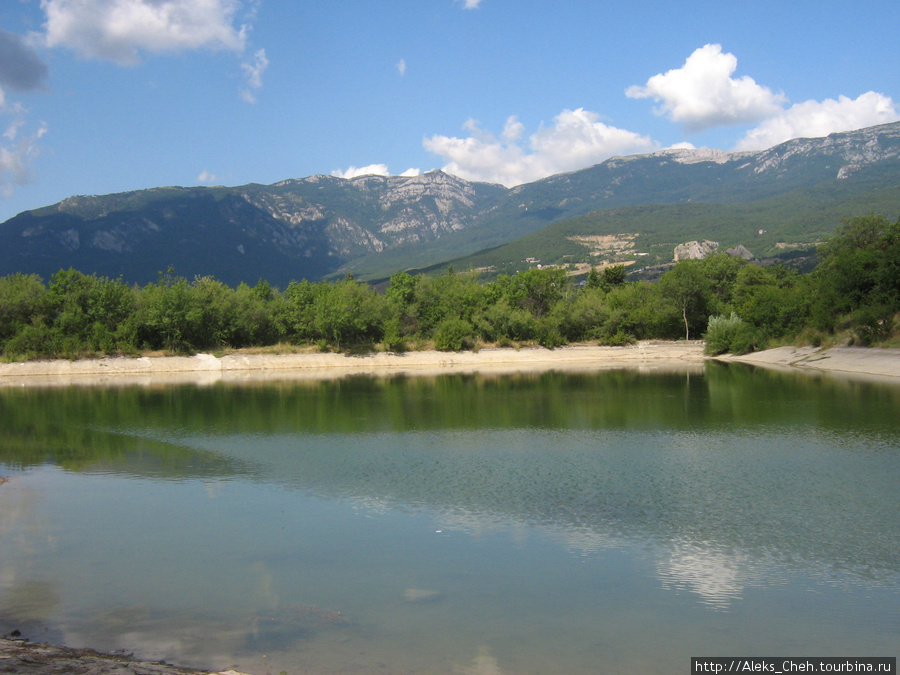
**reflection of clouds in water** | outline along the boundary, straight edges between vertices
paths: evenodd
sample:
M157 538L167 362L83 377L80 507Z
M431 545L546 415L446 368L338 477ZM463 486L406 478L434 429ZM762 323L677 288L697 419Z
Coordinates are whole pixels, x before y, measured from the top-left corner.
M59 604L59 597L54 583L47 581L27 581L17 581L14 585L6 587L0 597L0 614L5 620L15 623L17 628L21 629L29 634L35 624L41 624L49 620ZM14 572L12 578L17 576Z
M490 650L486 645L479 648L478 653L469 666L455 666L453 672L459 675L503 675L503 671L500 668L497 659L490 655Z
M674 549L666 550L653 545L647 554L657 558L657 574L666 590L686 590L699 596L702 602L712 608L726 610L733 602L742 600L746 587L761 585L764 565L744 553L726 551L712 543L684 542L676 544ZM614 549L632 548L642 540L597 531L586 527L534 526L524 522L458 510L441 513L439 517L443 530L458 530L474 536L485 536L509 531L516 540L523 543L537 531L562 545L571 553L586 555ZM766 584L778 583L778 574L768 574Z
M555 525L537 525L524 520L474 512L461 509L441 511L434 519L440 523L440 530L445 533L449 531L459 531L474 537L484 537L495 534L508 533L516 544L525 545L532 536L539 534L558 542L568 551L582 555L612 548L622 548L624 544L621 538L586 527Z
M212 619L193 613L173 614L169 612L142 606L130 606L103 610L93 615L82 617L72 625L63 628L62 643L74 646L88 646L104 651L133 653L140 659L172 661L190 667L200 667L216 669L225 668L233 663L234 645L241 644L247 639L250 621L248 617L233 617L228 621Z
M603 550L622 547L623 542L617 541L609 535L599 533L588 528L572 528L560 528L554 534L554 538L560 541L567 550L585 555Z
M12 476L2 487L0 506L0 536L14 539L20 554L32 556L37 554L40 547L47 544L54 545L55 540L45 522L39 519L35 506L44 499L41 488L35 486L34 475L27 485L20 480L21 476ZM0 574L8 573L7 565L3 565Z
M34 479L27 484L20 480L21 476L12 476L2 486L0 493L0 539L14 544L10 547L11 556L4 556L0 550L0 632L5 632L14 628L22 630L26 635L44 637L47 630L46 626L59 605L59 596L56 582L32 579L34 563L48 548L52 550L56 546L56 541L46 521L36 507L43 498L42 488L34 486Z
M357 496L349 500L354 510L363 513L368 517L376 515L384 515L393 509L394 505L388 500L377 497Z
M657 565L658 573L664 588L671 590L685 589L698 595L705 604L717 609L728 609L731 603L742 599L745 587L758 584L758 571L748 556L738 553L727 553L702 543L682 543L665 559L661 559Z
M202 483L206 494L211 499L216 499L222 496L226 481L220 480L204 480Z
M499 533L509 532L516 543L523 544L528 540L529 533L533 528L518 519L508 518L496 515L475 512L463 509L443 510L435 518L443 532L452 531L459 531L474 537L480 538Z

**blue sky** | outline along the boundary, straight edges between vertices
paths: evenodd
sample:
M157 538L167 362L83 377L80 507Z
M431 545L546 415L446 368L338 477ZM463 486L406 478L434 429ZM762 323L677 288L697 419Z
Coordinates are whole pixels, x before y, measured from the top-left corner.
M315 174L414 173L440 168L467 178L513 185L595 164L613 156L687 145L728 150L765 148L792 137L821 135L900 119L900 4L897 0L700 2L493 0L4 0L0 4L0 220L78 194L100 194L160 186L265 183Z

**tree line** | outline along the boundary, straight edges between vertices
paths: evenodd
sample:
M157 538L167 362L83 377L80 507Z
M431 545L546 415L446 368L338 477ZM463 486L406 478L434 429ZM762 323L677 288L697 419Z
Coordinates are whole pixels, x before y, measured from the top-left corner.
M894 336L900 304L900 225L874 213L844 221L832 237L818 249L819 263L811 274L801 274L781 266L762 266L723 254L679 262L657 282L627 281L623 265L591 270L585 283L575 285L562 268L537 268L483 282L476 272L448 273L440 276L412 275L403 271L392 276L383 294L351 277L335 282L294 281L281 291L265 281L231 288L212 277L198 277L191 281L165 272L155 283L139 286L70 269L58 271L46 284L36 275L19 273L0 278L0 356L5 360L126 354L156 351L178 354L275 345L312 345L322 350L359 351L433 348L454 351L492 344L503 346L538 344L550 348L580 341L619 346L640 339L706 339L708 353L745 352L781 342L821 343L837 336L857 344L883 344Z

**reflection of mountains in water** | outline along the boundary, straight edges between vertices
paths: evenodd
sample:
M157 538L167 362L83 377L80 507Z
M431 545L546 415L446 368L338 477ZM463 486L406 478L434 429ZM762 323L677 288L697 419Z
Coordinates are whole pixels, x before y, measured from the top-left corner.
M431 379L365 378L254 387L125 389L110 397L101 390L0 392L0 402L13 413L0 420L6 438L22 438L35 429L49 430L43 447L80 447L74 468L99 468L157 477L239 476L293 487L327 499L349 499L366 509L417 508L437 510L451 526L471 530L524 525L546 527L571 547L584 550L640 542L701 542L703 551L676 549L668 569L680 580L695 572L694 587L719 583L692 562L721 552L725 571L733 558L745 570L752 560L772 557L806 567L823 559L835 575L847 573L879 583L898 579L900 527L890 505L898 461L895 411L900 408L900 391L897 387L780 374L712 364L705 374L642 375L629 370L586 375L546 374L495 378L452 376ZM13 442L0 455L8 462Z

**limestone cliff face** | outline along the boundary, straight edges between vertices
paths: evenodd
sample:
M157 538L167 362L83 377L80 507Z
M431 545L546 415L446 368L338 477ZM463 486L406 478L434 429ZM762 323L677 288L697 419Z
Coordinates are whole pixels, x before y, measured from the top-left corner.
M405 244L433 241L448 233L462 230L474 224L483 206L475 185L464 180L438 170L412 177L368 175L347 180L328 176L316 176L304 179L279 183L277 192L245 191L242 196L250 203L264 210L274 219L300 229L315 224L325 224L325 233L336 254L350 257L364 253L379 252Z
M702 259L717 251L719 246L718 242L706 240L701 242L697 241L693 241L677 245L674 250L674 261L677 262L683 260Z

